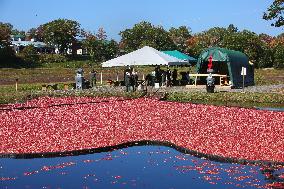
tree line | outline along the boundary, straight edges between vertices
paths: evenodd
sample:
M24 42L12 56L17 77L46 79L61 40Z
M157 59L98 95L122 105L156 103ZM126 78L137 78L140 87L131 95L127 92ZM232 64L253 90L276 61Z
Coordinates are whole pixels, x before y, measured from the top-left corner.
M99 63L125 53L133 51L146 45L150 46L159 50L178 50L188 54L197 58L200 53L205 49L209 47L222 47L243 52L249 57L250 61L254 63L256 68L272 67L279 68L284 68L284 32L276 37L265 34L257 34L248 30L244 30L240 31L237 27L232 24L227 27L214 27L202 32L193 34L188 26L173 27L167 30L162 26L155 26L149 22L143 21L136 24L131 28L126 29L120 32L121 40L118 42L112 39L107 41L107 35L103 28L99 28L98 32L90 32L82 29L80 24L76 21L67 19L57 19L50 22L43 24L36 28L31 28L28 32L16 30L10 23L4 23L0 22L0 60L4 57L11 57L15 56L10 46L10 35L22 35L28 40L32 38L38 41L42 41L51 46L57 47L61 55L66 55L68 49L72 49L74 54L76 45L80 43L82 47L86 49L92 61ZM284 25L282 14L283 10L283 0L275 0L263 15L263 19L274 21L271 26L280 27ZM33 47L26 47L23 52L24 56L29 56L27 61L31 61L35 58L27 55L37 53Z

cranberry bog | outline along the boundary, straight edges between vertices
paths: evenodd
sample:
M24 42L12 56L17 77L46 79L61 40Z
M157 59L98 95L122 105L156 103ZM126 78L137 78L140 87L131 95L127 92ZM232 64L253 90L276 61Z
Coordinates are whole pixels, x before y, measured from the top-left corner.
M284 142L283 134L284 112L269 111L243 108L206 105L163 101L151 98L126 99L122 97L103 98L79 97L67 97L61 98L42 97L19 104L7 104L1 106L0 115L1 119L0 126L0 157L0 185L9 188L21 188L25 187L36 188L69 188L75 186L79 188L146 188L183 188L188 180L192 179L192 184L199 188L283 188Z
M219 107L215 106L185 103L161 101L157 99L143 98L129 100L121 98L97 98L77 97L55 98L43 97L20 104L3 105L0 114L1 120L0 127L1 141L0 152L2 156L9 155L55 153L68 152L106 147L132 142L147 141L156 141L173 145L193 151L193 152L226 158L253 161L284 162L284 141L283 134L284 112L279 112L230 107Z

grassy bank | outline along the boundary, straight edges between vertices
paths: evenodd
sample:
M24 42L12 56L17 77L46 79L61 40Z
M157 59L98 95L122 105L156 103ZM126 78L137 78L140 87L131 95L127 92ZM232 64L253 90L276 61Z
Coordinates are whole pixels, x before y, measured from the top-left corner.
M56 91L52 90L42 91L40 90L42 85L40 84L27 84L20 87L19 87L18 91L15 91L15 88L11 88L10 86L5 86L0 88L0 104L17 103L21 103L26 101L32 99L45 96L56 97L78 96L99 97L119 97L134 98L138 98L144 95L142 92L126 93L123 91L102 90L100 91L86 90L80 91L74 90L70 90L66 91L62 90ZM60 84L57 89L63 89L64 85Z
M284 94L266 93L248 93L226 92L211 93L197 92L177 92L173 93L166 93L165 100L182 102L186 102L217 105L227 106L250 107L271 107L284 108ZM43 96L61 97L72 96L79 96L102 97L108 97L115 96L119 97L136 98L142 97L144 94L143 92L127 93L117 90L102 90L98 91L88 90L78 91L74 90L64 91L55 91L51 90L47 91L41 91L41 84L27 84L20 86L17 92L9 86L2 87L0 91L0 104L14 103L19 102L24 102L27 100ZM63 89L63 84L58 86L60 90Z
M246 93L226 92L212 93L190 92L186 92L182 93L171 93L167 94L167 98L165 99L172 101L187 102L207 104L227 106L250 107L271 107L284 108L284 94L264 93Z

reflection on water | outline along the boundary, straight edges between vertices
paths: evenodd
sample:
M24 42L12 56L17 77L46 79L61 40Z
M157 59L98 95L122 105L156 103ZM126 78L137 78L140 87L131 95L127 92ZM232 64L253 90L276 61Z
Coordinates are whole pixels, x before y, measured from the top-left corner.
M271 188L269 184L274 182L274 187L283 188L284 170L283 166L264 167L234 164L220 163L198 158L184 154L168 147L158 146L138 146L107 152L85 155L54 158L22 159L14 159L4 158L0 159L0 188L18 189L23 188L68 188L81 188L85 189L94 188L164 188L168 189L187 188L196 188L200 189L204 188Z

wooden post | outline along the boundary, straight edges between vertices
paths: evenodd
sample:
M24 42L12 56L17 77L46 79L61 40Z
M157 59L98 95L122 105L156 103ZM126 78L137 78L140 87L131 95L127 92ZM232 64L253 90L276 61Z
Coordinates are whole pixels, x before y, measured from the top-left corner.
M243 77L243 91L242 91L244 94L245 80L246 72L246 68L244 67L242 67L241 74Z
M242 91L244 94L244 90L245 86L244 88L245 84L245 75L243 75L243 91Z
M68 90L68 84L64 84L64 90Z
M116 71L116 81L119 81L118 71L117 73Z
M15 88L17 92L18 90L18 79L16 79L16 81Z
M102 79L102 73L101 71L100 78L101 82L100 80L101 86L103 82Z
M195 87L197 84L197 75L195 78Z

